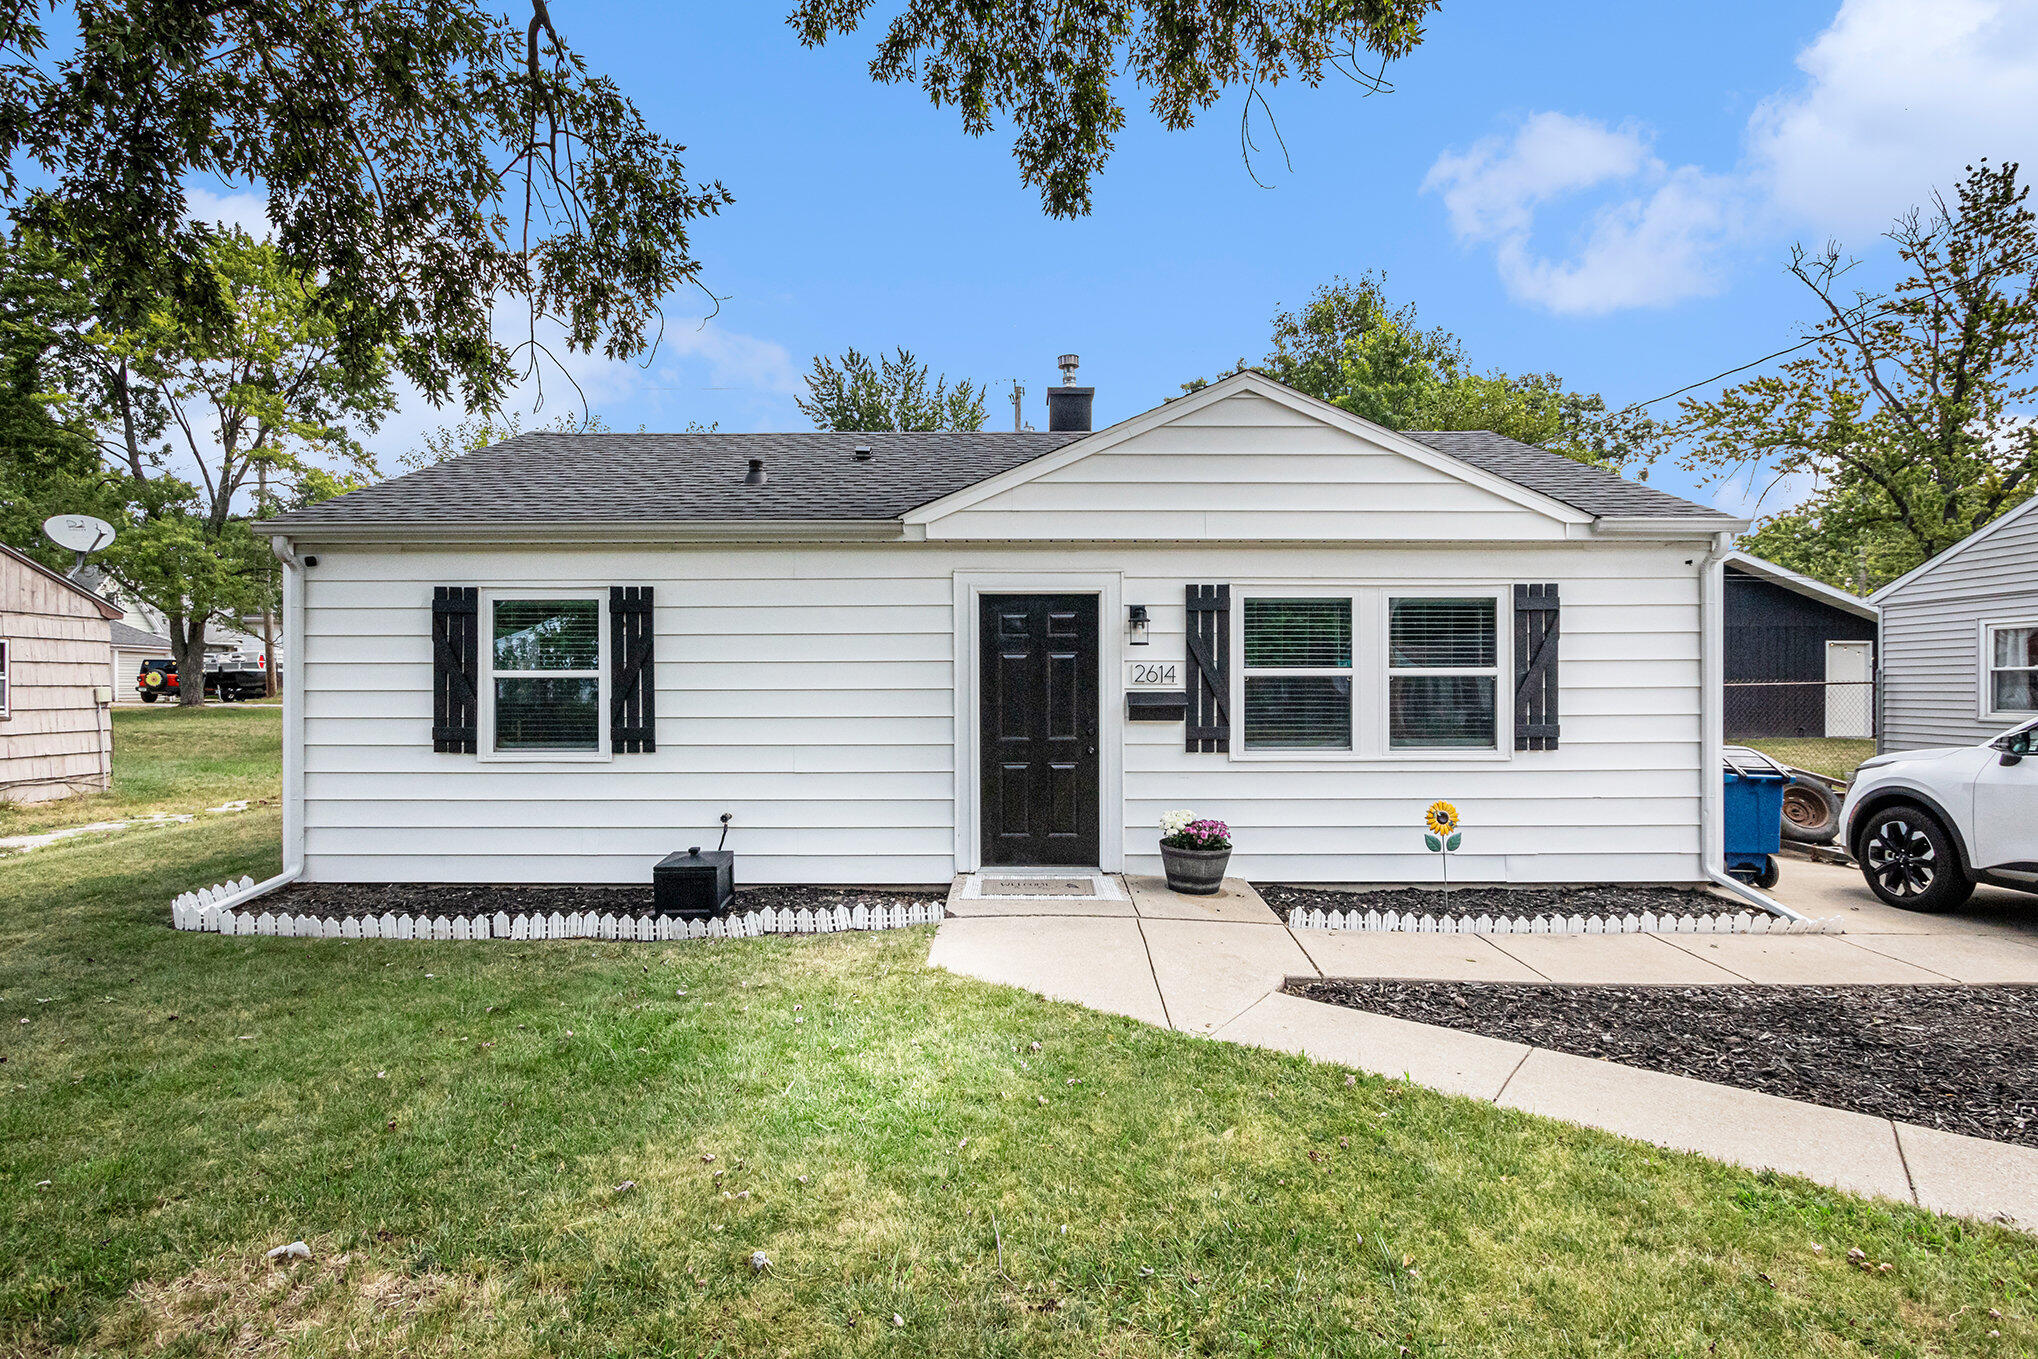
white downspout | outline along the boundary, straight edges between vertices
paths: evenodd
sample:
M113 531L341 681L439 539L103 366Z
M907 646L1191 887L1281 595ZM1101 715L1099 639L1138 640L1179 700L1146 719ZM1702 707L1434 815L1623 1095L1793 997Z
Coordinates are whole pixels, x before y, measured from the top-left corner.
M1713 534L1711 549L1699 565L1702 628L1701 781L1700 826L1703 870L1711 883L1771 913L1789 920L1803 921L1808 918L1725 872L1723 787L1724 669L1724 558L1731 549L1731 534Z
M303 565L286 539L271 538L271 550L284 569L282 610L285 656L282 689L282 870L278 875L217 901L220 909L234 908L296 881L303 872L304 821L303 662Z

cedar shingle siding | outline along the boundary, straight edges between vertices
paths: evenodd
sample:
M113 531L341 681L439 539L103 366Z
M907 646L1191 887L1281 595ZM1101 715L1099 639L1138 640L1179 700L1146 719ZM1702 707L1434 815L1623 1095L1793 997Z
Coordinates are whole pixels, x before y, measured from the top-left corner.
M0 549L0 639L8 643L8 716L0 719L0 801L41 801L106 787L111 745L110 712L95 701L93 689L111 684L110 621L95 600L9 552Z

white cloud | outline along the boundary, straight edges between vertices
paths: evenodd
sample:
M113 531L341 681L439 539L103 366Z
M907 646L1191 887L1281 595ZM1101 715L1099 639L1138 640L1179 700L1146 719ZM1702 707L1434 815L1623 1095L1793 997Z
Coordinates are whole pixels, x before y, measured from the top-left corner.
M1526 119L1512 138L1487 137L1462 154L1446 153L1437 159L1425 180L1424 189L1440 191L1458 234L1476 239L1495 240L1531 229L1534 208L1548 199L1632 176L1655 163L1644 135L1632 128L1611 129L1595 121L1546 111Z
M1489 246L1510 295L1556 313L1589 314L1672 302L1718 290L1728 250L1757 230L1837 232L1860 244L1935 191L1948 189L1966 164L1984 157L2038 166L2038 4L2022 0L1845 0L1830 24L1797 57L1804 84L1762 100L1747 122L1743 162L1729 171L1666 165L1652 154L1647 130L1552 112L1533 114L1512 135L1439 155L1423 185L1441 196L1459 240ZM1565 252L1553 257L1537 249L1539 210L1554 201L1586 199L1586 223Z
M711 320L696 324L677 322L668 327L659 345L660 356L699 359L707 365L709 379L715 386L749 389L765 393L781 394L803 390L798 371L788 350L779 343L726 329Z
M1487 138L1461 154L1447 152L1434 163L1422 187L1441 195L1459 240L1491 244L1503 280L1512 296L1562 314L1598 314L1629 307L1664 304L1711 292L1719 285L1712 257L1732 225L1732 184L1688 166L1672 170L1651 152L1646 134L1631 126L1612 128L1595 120L1546 111L1524 121L1511 139ZM1539 253L1534 241L1536 210L1548 202L1612 184L1632 185L1629 195L1596 208L1567 259L1554 259Z
M1964 165L1984 157L2038 163L2038 4L2017 0L1845 0L1833 21L1797 58L1806 85L1763 101L1749 121L1748 146L1752 174L1765 193L1792 218L1820 229L1855 234L1882 230L1902 210L1955 180Z
M187 216L195 220L240 228L258 240L268 237L275 230L267 214L266 198L258 194L249 192L220 192L200 186L187 185L185 191Z

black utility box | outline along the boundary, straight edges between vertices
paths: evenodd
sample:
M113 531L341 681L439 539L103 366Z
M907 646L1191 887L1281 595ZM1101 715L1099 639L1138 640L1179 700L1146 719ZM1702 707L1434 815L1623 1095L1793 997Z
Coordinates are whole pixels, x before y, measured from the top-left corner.
M675 852L659 862L653 871L654 905L657 914L692 919L705 919L728 914L732 904L734 888L734 851L705 851L694 847L683 853Z

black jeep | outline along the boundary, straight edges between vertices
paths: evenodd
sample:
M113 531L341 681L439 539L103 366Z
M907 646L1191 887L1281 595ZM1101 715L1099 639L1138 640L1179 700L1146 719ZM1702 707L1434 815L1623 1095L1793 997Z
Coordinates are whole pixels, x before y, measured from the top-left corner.
M266 673L258 659L255 665L222 665L217 669L207 668L204 675L204 692L206 697L227 702L265 697L267 693ZM178 666L174 660L154 659L142 662L135 686L143 702L153 703L160 697L176 698L180 692Z

